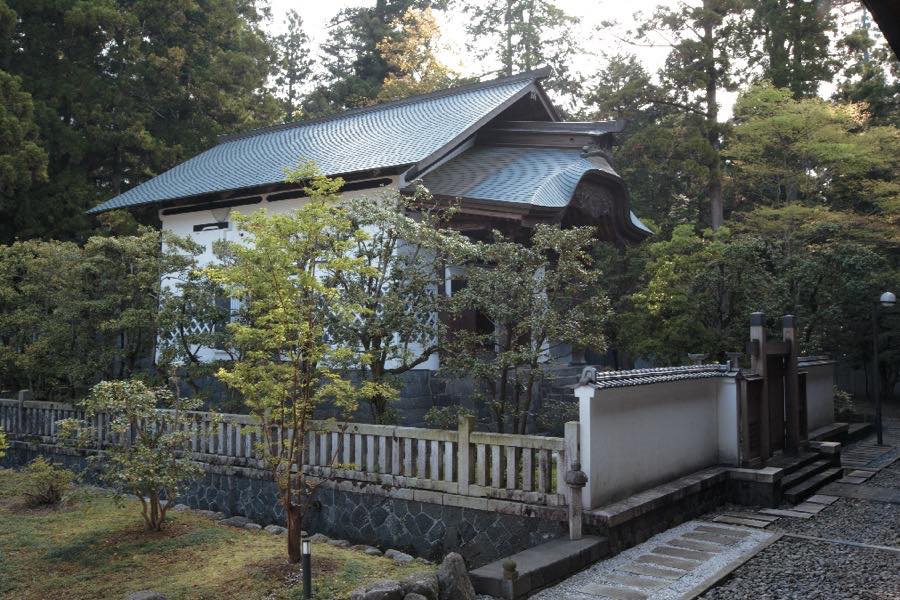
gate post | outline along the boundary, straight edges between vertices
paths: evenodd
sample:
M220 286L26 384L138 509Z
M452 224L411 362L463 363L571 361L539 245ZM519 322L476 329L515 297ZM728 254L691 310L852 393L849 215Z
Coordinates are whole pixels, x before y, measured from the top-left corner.
M753 312L751 316L750 339L751 371L764 380L760 396L760 457L764 464L770 456L770 425L768 387L766 379L767 347L766 349L767 335L765 329L765 315L761 312Z
M470 482L472 481L471 472L471 458L470 435L474 428L474 416L460 416L458 423L457 466L458 493L463 496L468 495Z

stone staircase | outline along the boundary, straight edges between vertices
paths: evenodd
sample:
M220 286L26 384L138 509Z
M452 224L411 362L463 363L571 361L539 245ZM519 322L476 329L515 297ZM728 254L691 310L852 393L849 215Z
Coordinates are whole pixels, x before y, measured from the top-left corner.
M792 504L798 504L827 484L838 479L843 476L843 469L839 466L835 466L833 458L818 452L804 452L798 456L780 457L769 462L769 466L781 467L786 471L781 481L783 499Z

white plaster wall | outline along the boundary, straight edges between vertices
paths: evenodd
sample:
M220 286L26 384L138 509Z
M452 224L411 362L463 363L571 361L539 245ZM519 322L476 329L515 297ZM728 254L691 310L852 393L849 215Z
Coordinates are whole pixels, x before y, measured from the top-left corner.
M737 380L732 377L714 379L717 383L718 452L718 464L738 466L739 462L739 438L740 430L738 392Z
M268 202L265 195L261 203L211 210L207 209L172 215L167 215L160 211L159 216L163 230L169 231L180 236L188 237L203 245L204 251L198 260L203 265L214 263L216 259L213 253L213 243L219 240L240 241L243 235L236 229L230 217L231 213L249 214L258 210L265 210L274 214L283 214L300 209L309 199L303 198ZM399 177L393 176L389 185L374 189L355 190L342 194L340 198L347 199L358 197L376 197L380 194L395 191L399 186ZM229 221L229 229L194 232L193 227L198 224L218 222ZM201 360L228 359L226 352L203 349L200 354ZM439 357L435 353L427 360L414 368L436 370L439 366ZM418 343L410 346L411 354L416 354L423 348Z
M590 476L584 497L585 507L594 508L720 462L720 447L724 456L737 455L736 401L733 380L729 387L723 384L724 377L595 390L592 386L581 386L575 390L580 402L582 469ZM720 419L720 406L726 407Z
M834 395L833 391L834 381L834 363L816 365L802 368L806 373L807 415L807 426L809 431L834 423Z

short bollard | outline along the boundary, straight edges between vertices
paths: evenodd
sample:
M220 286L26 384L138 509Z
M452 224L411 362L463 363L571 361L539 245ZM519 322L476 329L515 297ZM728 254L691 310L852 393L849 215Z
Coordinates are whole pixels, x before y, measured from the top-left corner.
M580 462L574 462L571 469L566 473L565 480L571 491L570 495L568 510L570 540L580 540L582 537L582 521L583 517L582 490L586 485L588 478L586 474L582 471Z
M512 560L507 560L502 563L503 573L502 589L504 596L507 600L515 600L515 581L519 578L516 562Z
M303 538L301 542L303 577L303 582L304 600L312 600L312 585L311 562L311 544L308 538Z

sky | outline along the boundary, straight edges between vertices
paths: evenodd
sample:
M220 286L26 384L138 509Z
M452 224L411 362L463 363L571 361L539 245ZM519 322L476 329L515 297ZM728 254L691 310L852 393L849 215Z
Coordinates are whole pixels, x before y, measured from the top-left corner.
M663 39L658 40L660 45L651 47L630 45L622 40L628 30L635 26L634 14L638 12L651 13L658 4L678 4L664 0L556 0L559 7L579 20L576 39L586 40L584 52L573 61L572 70L587 75L600 69L605 56L630 53L637 56L649 73L655 74L664 63L668 50ZM285 14L293 8L301 14L307 32L315 48L327 38L329 21L341 8L374 4L374 0L270 0L273 16L268 28L273 33L282 33ZM464 15L450 14L441 24L445 43L448 47L446 64L465 75L481 75L485 69L464 50L466 41ZM729 119L737 93L720 93L720 120ZM602 21L613 21L619 24L617 28L596 31ZM825 84L819 93L828 94L834 87Z

